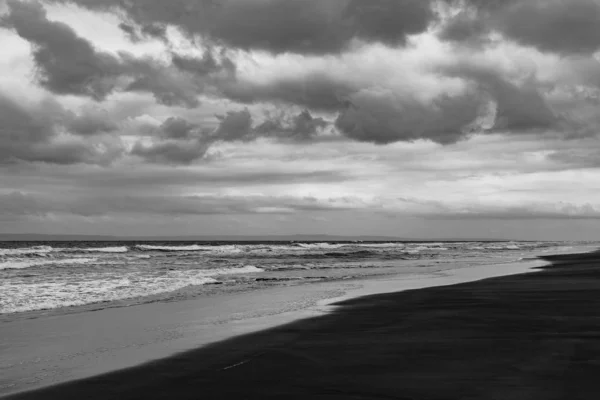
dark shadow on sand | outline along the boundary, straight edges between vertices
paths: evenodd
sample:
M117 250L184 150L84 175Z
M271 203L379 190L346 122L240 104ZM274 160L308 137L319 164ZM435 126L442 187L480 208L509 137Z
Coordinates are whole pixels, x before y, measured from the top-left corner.
M363 297L344 302L331 314L295 322L281 327L239 337L133 368L9 397L15 399L400 399L600 399L600 253L545 257L553 264L535 273L497 278L470 283Z

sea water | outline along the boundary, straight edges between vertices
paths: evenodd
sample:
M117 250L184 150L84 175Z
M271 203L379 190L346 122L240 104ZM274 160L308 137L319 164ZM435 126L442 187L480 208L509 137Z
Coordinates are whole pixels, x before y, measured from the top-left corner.
M465 265L479 265L507 263L524 258L564 251L582 243L544 242L402 242L379 243L357 242L300 243L293 242L215 243L179 242L0 242L0 313L5 319L11 315L33 313L42 311L73 310L85 306L97 308L135 304L151 301L169 301L229 291L254 290L267 286L308 284L321 281L372 277L398 274L409 269L427 269L432 272L443 263L461 263Z

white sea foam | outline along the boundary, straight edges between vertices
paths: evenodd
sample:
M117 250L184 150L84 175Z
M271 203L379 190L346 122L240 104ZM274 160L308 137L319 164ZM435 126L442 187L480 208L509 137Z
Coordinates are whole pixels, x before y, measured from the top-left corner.
M354 246L370 248L402 248L406 247L406 244L402 243L365 243L367 244L349 245L350 246Z
M0 291L5 296L0 296L0 313L11 313L65 307L112 301L122 300L170 292L190 286L198 286L216 282L215 277L225 275L244 274L262 272L263 270L254 266L246 266L235 268L222 268L203 270L173 270L161 275L151 273L131 272L107 275L100 273L88 273L69 276L70 280L67 285L63 276L32 283L13 281L0 282Z
M75 265L79 265L91 263L97 261L97 258L82 258L60 259L52 260L44 259L40 260L32 259L25 259L18 258L0 262L0 270L17 269L22 269L34 267L38 267L51 265L62 266L69 265L67 266Z
M325 250L332 249L337 249L345 246L348 244L334 244L328 243L324 242L326 243L297 243L297 247L298 246L305 249Z
M205 276L214 276L225 275L240 274L255 273L264 272L264 269L263 269L250 265L242 267L234 268L218 268L212 269L202 270Z
M0 249L0 256L6 256L31 255L36 254L41 255L45 255L56 250L50 246L33 246L35 247L21 248L4 248Z
M148 245L137 245L136 248L143 251L150 251L173 252L186 252L197 251L206 252L227 254L238 253L242 252L242 246L232 245L218 245L220 246L203 245L172 246Z
M80 250L82 251L89 252L110 253L125 253L129 251L129 248L126 246L115 246L115 247L93 248L85 248Z
M147 251L199 251L204 250L205 246L194 245L184 246L168 246L146 245L136 245L136 248Z

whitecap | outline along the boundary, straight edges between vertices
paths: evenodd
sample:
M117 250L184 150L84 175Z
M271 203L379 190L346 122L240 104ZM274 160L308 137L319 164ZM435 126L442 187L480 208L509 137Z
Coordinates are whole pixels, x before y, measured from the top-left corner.
M131 272L109 275L88 273L72 275L68 285L64 279L45 280L41 282L0 282L0 292L4 294L0 298L0 313L12 313L75 306L136 298L161 294L175 291L191 286L200 286L218 282L215 277L226 275L246 274L262 272L265 270L251 265L241 267L208 269L209 270L172 270L159 276L137 272Z
M334 244L328 243L324 242L326 243L297 243L297 247L298 246L305 249L325 249L323 250L332 249L337 249L347 245L348 244Z
M23 248L4 248L0 249L0 256L26 255L36 254L43 255L47 254L56 250L50 246L33 246L35 247Z
M129 251L129 248L126 246L115 246L115 247L93 248L88 248L80 249L81 251L88 252L110 253L125 253Z
M137 245L136 248L143 251L177 252L192 251L201 251L215 253L238 253L243 252L241 248L235 245L217 245L213 246L209 245L203 245L172 246L152 245Z
M79 265L86 264L97 261L97 258L71 258L73 259L50 260L15 259L7 261L0 262L0 270L17 269L22 269L34 267L38 267L52 265L58 265L62 266L67 265Z

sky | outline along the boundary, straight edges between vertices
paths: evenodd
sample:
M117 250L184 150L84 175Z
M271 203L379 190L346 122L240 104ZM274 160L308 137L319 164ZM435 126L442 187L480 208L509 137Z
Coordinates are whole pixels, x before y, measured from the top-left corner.
M386 235L407 238L496 238L534 240L600 240L600 0L153 0L0 0L0 233L138 235L272 235L295 234Z

